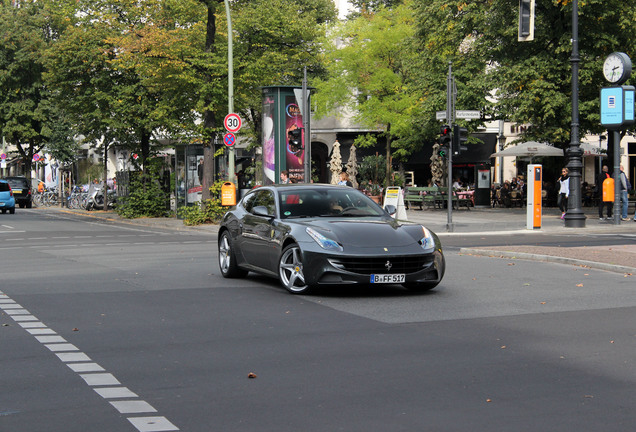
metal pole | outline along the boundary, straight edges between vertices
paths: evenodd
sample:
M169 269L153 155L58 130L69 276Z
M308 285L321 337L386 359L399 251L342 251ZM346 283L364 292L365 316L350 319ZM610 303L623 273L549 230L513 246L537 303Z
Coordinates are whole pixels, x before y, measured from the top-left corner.
M573 0L572 5L572 54L571 58L572 68L572 107L571 140L570 145L567 150L568 162L567 166L569 171L569 187L570 191L569 195L567 212L564 219L565 227L578 228L584 228L586 217L581 207L581 189L582 159L582 151L580 147L579 132L579 107L578 103L579 95L578 89L579 83L579 63L580 61L578 43L578 0Z
M447 225L446 227L448 232L454 232L454 226L452 220L452 161L453 157L452 138L451 139L451 144L448 153L448 178L447 191L448 189L447 198ZM447 81L447 104L446 117L451 130L454 119L453 100L453 87L452 66L452 62L449 60L449 65Z
M234 107L233 100L234 96L233 73L233 37L232 26L229 2L228 0L224 0L226 12L228 29L228 113L234 113ZM235 183L235 153L234 146L229 147L228 158L228 180Z
M614 193L613 216L613 225L621 225L621 220L620 183L620 151L621 131L612 131L614 144L613 151L613 169L612 176L614 180Z
M302 83L302 89L303 119L304 145L304 183L311 183L311 140L309 124L310 114L308 101L307 76L307 68L304 66L304 75Z

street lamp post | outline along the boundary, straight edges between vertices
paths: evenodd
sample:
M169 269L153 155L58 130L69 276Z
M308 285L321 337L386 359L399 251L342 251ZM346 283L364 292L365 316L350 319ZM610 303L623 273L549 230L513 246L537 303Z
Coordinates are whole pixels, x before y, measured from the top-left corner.
M234 109L233 98L234 98L233 77L233 43L232 26L229 2L228 0L224 0L227 20L228 32L228 113L233 113ZM235 156L234 145L228 148L228 181L235 182Z
M579 95L578 89L579 83L579 65L580 59L578 45L578 0L573 0L572 5L572 54L571 58L572 68L572 111L571 134L571 141L567 152L568 162L567 166L569 171L570 178L569 185L570 190L569 195L567 212L564 218L565 227L578 228L584 228L586 218L581 206L581 195L582 157L583 152L580 147L579 132L579 107L578 103Z

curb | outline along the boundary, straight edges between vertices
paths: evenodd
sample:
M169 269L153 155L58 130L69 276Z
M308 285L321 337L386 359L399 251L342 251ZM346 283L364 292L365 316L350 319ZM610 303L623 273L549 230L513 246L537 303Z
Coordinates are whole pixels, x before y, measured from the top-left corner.
M557 256L518 252L510 252L506 251L471 248L461 248L459 252L461 254L501 258L505 258L520 259L533 261L550 262L585 267L618 273L631 274L636 274L636 268L593 261L583 260Z

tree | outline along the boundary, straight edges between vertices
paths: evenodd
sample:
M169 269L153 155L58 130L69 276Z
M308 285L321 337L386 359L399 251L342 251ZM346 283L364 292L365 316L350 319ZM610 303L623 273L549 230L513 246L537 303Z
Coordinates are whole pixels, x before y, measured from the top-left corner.
M438 95L442 92L441 78L445 63L452 60L458 83L458 98L472 109L481 107L489 119L501 119L532 126L523 134L523 138L550 142L563 147L570 141L571 105L571 0L536 0L535 40L531 42L517 42L518 1L514 0L498 0L478 2L432 0L416 4L418 36L422 50L422 62L430 66L438 77L436 88ZM582 132L599 132L599 88L603 85L601 65L606 55L614 51L624 51L633 55L636 38L631 28L636 15L636 0L590 0L583 2L579 1L579 45L581 58L579 89L580 127ZM431 71L424 71L418 79L421 87L431 76Z
M2 1L0 5L0 132L8 141L16 146L24 164L26 175L30 178L33 155L44 147L51 133L52 123L52 95L45 85L43 78L44 67L42 59L42 54L55 37L55 32L47 18L45 6L42 2L31 0L17 3Z
M415 30L410 0L391 9L380 5L375 12L367 12L347 22L336 25L325 44L329 79L318 82L317 105L322 115L338 113L339 108L355 112L355 119L368 127L381 130L386 139L386 181L388 185L391 180L391 148L396 147L398 156L405 156L412 151L408 138L413 129L412 118L420 108L421 97L410 84L415 53L412 42ZM359 146L367 146L374 141L366 137L355 142Z
M234 43L235 71L235 107L247 121L248 127L241 134L252 132L250 137L255 145L259 145L261 141L262 87L274 85L300 85L303 77L303 68L308 67L308 80L325 75L325 70L322 61L320 41L324 38L326 28L325 24L336 20L336 11L332 0L239 0L233 2L233 26L236 36Z

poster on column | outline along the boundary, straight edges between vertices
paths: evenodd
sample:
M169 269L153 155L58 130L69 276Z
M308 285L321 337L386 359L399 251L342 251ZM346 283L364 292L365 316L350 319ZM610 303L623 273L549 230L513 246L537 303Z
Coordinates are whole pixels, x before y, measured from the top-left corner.
M275 99L270 93L266 92L263 96L263 120L262 124L263 148L263 158L264 184L271 184L276 182L276 178L275 174L276 170L276 166L275 123L274 117L275 113Z
M303 182L304 178L304 142L303 119L298 105L295 96L290 95L285 97L285 115L286 121L285 125L286 159L286 168L289 173L289 177L292 182ZM296 129L301 129L300 142L291 142L289 132Z

